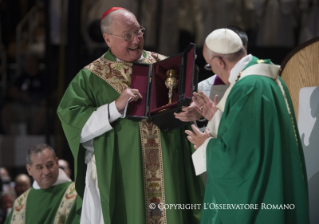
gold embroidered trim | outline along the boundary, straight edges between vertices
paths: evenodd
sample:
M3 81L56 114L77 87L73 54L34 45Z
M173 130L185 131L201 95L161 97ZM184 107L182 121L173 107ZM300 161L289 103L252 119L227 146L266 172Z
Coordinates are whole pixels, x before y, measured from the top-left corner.
M288 112L289 113L293 128L294 133L297 146L298 148L298 138L296 130L296 126L292 115L290 106L289 105L285 90L284 89L279 79L276 79L276 83L279 87L283 95L284 99L285 100Z
M162 154L160 136L160 131L158 127L152 123L148 123L145 119L139 122L143 155L143 164L144 184L146 212L147 223L157 223L166 224L166 211L160 206L157 205L161 203L165 204L164 179ZM132 63L110 61L103 56L98 59L85 67L85 68L101 78L109 84L120 94L131 85ZM144 63L151 64L165 59L168 57L155 53L146 51L146 57L139 62ZM154 210L149 207L155 205Z
M165 224L167 223L166 214L166 210L163 208L165 204L164 178L163 165L162 152L160 135L160 131L158 127L154 124L145 120L139 121L141 138L143 158L144 184L145 197L146 219L146 223L158 223Z
M117 61L111 61L104 58L104 54L102 56L88 65L84 67L86 69L95 74L104 80L114 88L120 94L127 88L131 85L132 63L129 63ZM146 51L146 57L139 62L143 63L152 64L158 61L166 58L165 56L155 53Z
M10 223L13 224L24 224L25 222L26 209L27 199L28 195L30 191L30 189L29 189L16 199L13 208L14 208L11 221Z
M73 181L68 187L65 192L61 201L57 212L54 220L54 224L64 224L73 205L77 195L77 193L75 189L75 184Z
M130 63L110 61L106 59L103 56L86 66L85 69L89 70L90 71L104 80L114 88L117 92L121 94L129 85L130 87L131 81L132 66Z

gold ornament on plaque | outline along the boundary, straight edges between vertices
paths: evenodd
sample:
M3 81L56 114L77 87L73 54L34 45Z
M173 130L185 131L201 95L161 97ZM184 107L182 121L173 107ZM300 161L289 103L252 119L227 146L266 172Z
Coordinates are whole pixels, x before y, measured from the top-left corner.
M169 100L168 104L171 104L172 103L173 93L173 89L175 89L177 87L178 83L178 81L176 77L176 70L172 69L171 69L166 72L166 77L167 77L165 81L165 84L166 86L169 90L168 96Z

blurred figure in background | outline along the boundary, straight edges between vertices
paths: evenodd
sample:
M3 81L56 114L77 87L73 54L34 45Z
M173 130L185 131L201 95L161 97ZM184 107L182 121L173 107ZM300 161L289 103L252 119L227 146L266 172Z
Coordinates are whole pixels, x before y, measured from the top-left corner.
M5 221L12 208L15 197L13 193L11 192L2 192L0 196L0 224L3 224Z
M69 164L66 160L60 159L59 158L58 164L59 162L59 167L64 170L64 171L69 178L71 178L72 172L72 171L69 166Z
M45 80L43 75L39 69L39 59L34 55L28 55L25 60L24 65L24 71L11 86L8 91L8 103L4 107L2 111L2 123L5 134L43 134L44 132L45 117L46 113L45 84ZM15 124L19 124L18 128Z
M8 181L8 179L10 183L11 177L9 175L8 170L4 167L0 167L0 177L3 183Z
M4 167L0 167L0 176L2 184L2 190L3 192L7 192L14 193L13 184L11 181L12 178L10 176L8 170Z
M19 174L15 179L15 185L14 190L15 188L16 197L18 197L23 193L30 188L31 188L31 180L29 176L25 174Z

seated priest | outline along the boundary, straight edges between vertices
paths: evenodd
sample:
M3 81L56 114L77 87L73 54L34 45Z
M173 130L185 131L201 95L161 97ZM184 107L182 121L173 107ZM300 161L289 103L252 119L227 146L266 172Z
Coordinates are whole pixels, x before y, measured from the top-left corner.
M27 161L26 167L29 174L35 180L31 188L18 197L15 201L11 212L6 220L5 224L13 224L17 223L32 224L53 224L57 223L62 224L75 224L80 222L80 216L75 213L75 202L77 198L77 194L74 183L70 180L62 169L59 170L58 159L53 148L46 144L37 144L29 149L26 157Z

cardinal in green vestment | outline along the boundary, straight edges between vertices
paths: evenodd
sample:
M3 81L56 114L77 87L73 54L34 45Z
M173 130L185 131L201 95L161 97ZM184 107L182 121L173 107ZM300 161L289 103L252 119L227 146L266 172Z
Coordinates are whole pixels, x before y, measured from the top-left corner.
M193 148L185 137L185 128L179 128L165 133L152 123L145 120L134 120L126 117L127 105L131 102L141 100L142 96L139 89L130 88L133 62L152 64L167 57L143 50L143 36L145 29L137 21L134 15L126 9L115 7L105 12L101 20L101 26L103 37L109 48L106 53L81 70L70 83L60 103L57 112L75 160L75 167L76 189L83 202L81 217L81 224L101 224L105 223L138 224L160 223L177 224L194 224L199 223L201 214L200 208L186 209L186 205L202 203L204 190L202 180L196 176L191 159ZM169 209L166 205L181 205Z

